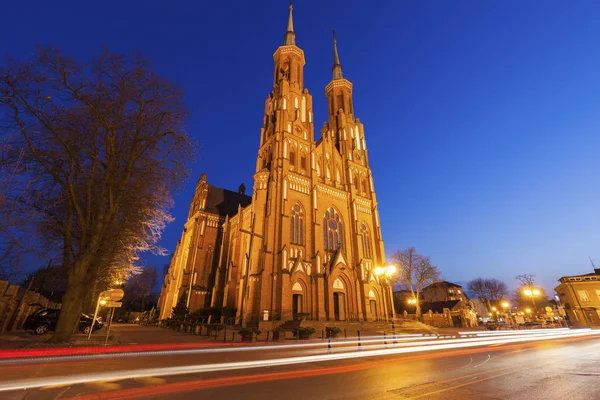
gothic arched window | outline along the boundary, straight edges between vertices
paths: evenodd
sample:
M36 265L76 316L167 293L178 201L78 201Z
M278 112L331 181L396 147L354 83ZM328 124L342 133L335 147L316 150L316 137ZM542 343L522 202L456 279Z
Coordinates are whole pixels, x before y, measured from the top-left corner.
M291 226L290 241L291 243L300 245L304 245L304 218L303 211L300 205L295 204L292 208L290 219L290 228Z
M357 173L354 173L354 180L355 188L357 192L360 192L360 184L359 177Z
M360 231L361 239L362 240L363 254L365 258L372 258L371 249L371 245L370 236L368 230L368 229L365 223L362 223Z
M307 157L306 152L302 150L301 152L300 159L300 167L302 170L306 170L307 168Z
M291 166L295 166L296 162L296 155L295 148L291 146L289 156L290 164Z
M343 248L343 240L342 223L338 213L332 208L329 208L326 212L324 218L323 224L324 236L324 246L327 251L334 251L339 248Z
M363 176L362 174L361 178L362 182L362 191L364 195L368 194L368 190L367 179L364 174Z

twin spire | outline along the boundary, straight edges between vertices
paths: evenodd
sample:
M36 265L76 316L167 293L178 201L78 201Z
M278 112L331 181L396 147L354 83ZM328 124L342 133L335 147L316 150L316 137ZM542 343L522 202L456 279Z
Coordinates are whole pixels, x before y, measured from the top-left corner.
M290 0L289 11L288 23L287 30L284 37L285 37L284 45L295 45L295 34L293 26L293 13L292 0Z
M284 36L284 45L288 46L290 45L295 46L295 34L293 24L293 11L292 0L290 0L288 21L287 30ZM333 80L343 79L342 68L340 63L338 54L336 36L335 31L333 31L334 60L334 64L332 70Z

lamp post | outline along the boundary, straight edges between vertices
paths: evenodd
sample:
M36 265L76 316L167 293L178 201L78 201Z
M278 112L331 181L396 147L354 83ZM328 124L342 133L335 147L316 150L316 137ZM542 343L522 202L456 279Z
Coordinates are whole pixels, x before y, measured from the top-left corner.
M391 277L397 270L396 266L390 265L386 267L376 267L374 270L374 274L378 276L384 287L387 284L389 295L388 293L389 300L389 304L391 308L391 314L393 319L395 315L393 300L393 296L390 281L391 281ZM389 315L386 315L386 320L388 319Z
M509 312L510 311L509 307L509 303L505 301L506 302L502 302L502 306L504 311L506 321L504 322L507 322L510 315ZM512 324L512 321L511 322Z
M528 288L523 290L523 292L526 296L531 297L533 303L534 309L536 312L537 315L537 306L535 302L535 296L539 296L541 293L542 292L538 289L534 288Z

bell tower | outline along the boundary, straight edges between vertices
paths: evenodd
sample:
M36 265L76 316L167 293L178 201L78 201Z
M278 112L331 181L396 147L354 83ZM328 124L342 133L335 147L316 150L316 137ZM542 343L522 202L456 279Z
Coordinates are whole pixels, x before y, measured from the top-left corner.
M271 170L277 158L287 157L287 147L276 147L277 142L282 140L282 135L291 134L298 136L303 140L312 141L314 136L313 131L312 98L304 85L303 68L305 64L305 59L303 50L296 46L296 35L293 24L293 8L290 2L287 30L284 36L284 44L277 49L273 55L274 64L273 77L273 88L265 102L264 113L259 152L256 165L256 172L266 169Z

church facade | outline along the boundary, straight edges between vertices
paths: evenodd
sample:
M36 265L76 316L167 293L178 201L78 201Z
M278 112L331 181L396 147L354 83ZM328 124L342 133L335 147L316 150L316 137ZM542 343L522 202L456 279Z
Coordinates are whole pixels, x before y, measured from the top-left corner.
M389 277L385 273L385 256L373 178L371 173L364 126L354 114L352 82L344 79L334 36L332 79L325 89L328 107L328 119L320 130L320 138L315 141L312 98L304 84L305 53L296 45L291 6L284 43L274 52L273 89L266 99L255 170L252 196L246 196L243 186L236 193L208 185L206 174L199 179L182 236L173 255L159 300L160 318L168 318L178 301L185 301L191 311L205 307L227 307L236 310L236 323L246 325L266 321L284 321L299 318L320 321L382 321L395 316Z

